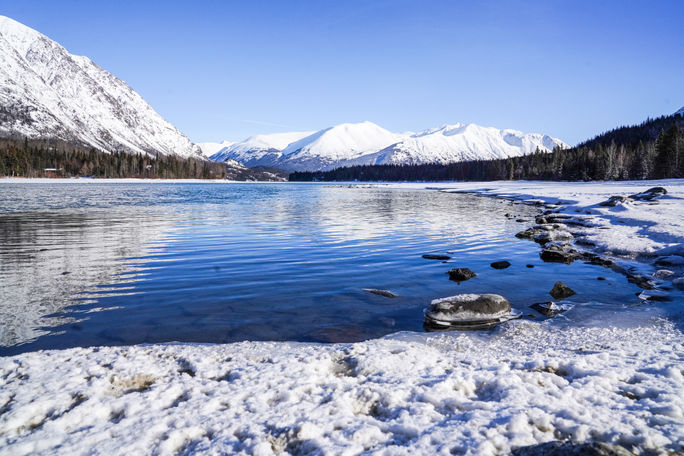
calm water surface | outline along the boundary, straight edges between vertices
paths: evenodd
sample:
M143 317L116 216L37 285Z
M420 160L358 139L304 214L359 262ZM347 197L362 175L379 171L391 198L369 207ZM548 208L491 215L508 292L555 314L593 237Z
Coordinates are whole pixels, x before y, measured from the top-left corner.
M494 199L429 191L304 184L209 184L109 183L65 184L0 184L0 355L47 348L181 341L194 342L226 342L246 340L358 341L404 330L423 331L422 311L431 299L461 293L499 293L509 298L514 308L530 315L529 304L550 299L548 292L556 280L563 280L578 292L572 299L578 305L553 324L595 324L629 314L638 320L660 315L664 309L639 305L638 288L610 270L580 263L566 265L540 262L538 245L514 238L514 234L527 226L503 215L509 213L531 221L537 209ZM448 280L447 269L468 266L479 276L460 285ZM450 252L453 258L447 263L422 259L421 254ZM368 293L364 288L388 289L401 296L395 300ZM488 263L506 258L513 265L505 270L493 270Z

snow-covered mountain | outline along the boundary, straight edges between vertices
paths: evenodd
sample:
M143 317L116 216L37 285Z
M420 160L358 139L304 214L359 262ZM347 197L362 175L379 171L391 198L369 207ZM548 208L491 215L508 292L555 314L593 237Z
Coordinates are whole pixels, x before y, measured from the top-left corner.
M414 164L437 163L442 164L466 161L508 158L532 153L537 149L544 151L550 151L559 146L563 148L569 147L563 142L547 135L537 134L528 134L509 129L500 130L492 127L484 127L474 124L446 125L415 134L374 154L365 156L349 164Z
M202 155L208 158L225 148L229 147L234 143L230 141L223 141L219 143L215 142L202 142L197 144L200 148Z
M471 124L447 125L417 133L393 133L370 122L336 125L310 134L297 133L300 137L287 144L288 134L254 136L223 149L210 158L217 161L233 159L251 166L262 165L276 167L290 171L307 170L326 170L338 167L366 164L402 164L449 163L472 160L504 158L529 154L536 150L549 151L556 147L569 147L564 141L541 134L528 134L508 129L503 130Z
M124 82L99 67L86 57L73 55L57 43L36 31L4 16L0 16L0 137L56 138L89 146L108 152L119 150L136 153L173 154L184 156L200 156L200 149L161 116Z
M282 154L282 150L290 144L310 135L315 132L307 131L309 132L297 132L281 133L262 135L257 135L250 137L243 141L237 142L223 148L211 155L211 159L215 161L225 161L229 159L236 160L248 166L275 166Z
M677 115L675 114L679 114L683 116L684 116L684 107L682 107L682 108L673 114Z

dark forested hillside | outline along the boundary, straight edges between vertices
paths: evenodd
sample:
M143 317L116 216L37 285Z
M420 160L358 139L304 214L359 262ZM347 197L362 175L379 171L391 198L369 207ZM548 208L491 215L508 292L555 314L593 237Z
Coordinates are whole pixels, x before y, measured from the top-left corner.
M444 165L435 164L417 165L378 165L341 168L325 172L295 172L290 175L290 181L354 181L384 181L495 180L528 179L561 180L612 180L684 177L684 118L678 114L649 120L634 127L622 127L600 135L573 148L563 150L557 149L550 153L537 152L526 156L495 160L463 162Z
M77 177L118 178L187 178L210 179L251 180L283 180L287 178L280 171L271 169L255 170L239 166L231 166L197 158L185 158L175 155L146 156L142 155L116 152L111 154L61 141L0 139L0 176L35 177Z

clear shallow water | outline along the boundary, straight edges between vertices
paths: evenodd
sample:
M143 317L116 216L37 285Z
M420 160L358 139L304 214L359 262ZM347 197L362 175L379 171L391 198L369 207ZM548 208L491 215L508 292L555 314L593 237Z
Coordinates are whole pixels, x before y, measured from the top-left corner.
M639 305L638 288L606 268L578 263L567 265L541 262L537 243L515 239L514 234L530 224L537 209L500 200L430 191L301 184L128 184L100 182L84 184L0 184L0 322L0 354L51 348L178 341L195 342L228 342L245 340L358 341L404 330L423 331L423 310L431 299L461 293L498 293L507 297L515 309L531 315L530 304L551 299L548 293L556 280L562 280L576 291L577 308L554 320L554 324L603 324L607 321L639 321L666 313L666 307ZM453 267L470 267L479 276L461 284L449 281L445 271ZM388 289L401 296L395 300L369 293L362 288ZM448 263L420 258L422 254L452 252ZM494 270L488 264L505 258L513 264L506 270ZM506 212L530 220L527 225L505 217Z

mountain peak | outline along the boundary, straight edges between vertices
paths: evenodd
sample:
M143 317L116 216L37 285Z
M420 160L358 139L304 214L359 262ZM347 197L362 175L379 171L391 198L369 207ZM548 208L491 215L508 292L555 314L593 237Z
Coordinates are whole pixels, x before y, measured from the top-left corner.
M6 16L0 16L0 86L4 89L0 95L0 106L7 115L0 128L0 136L57 139L109 152L120 151L144 154L175 154L183 156L198 156L200 149L162 117L125 83L95 64L88 58L71 54L59 44L38 32Z
M684 116L684 107L682 107L682 108L678 110L678 111L673 114L677 115L678 114Z

